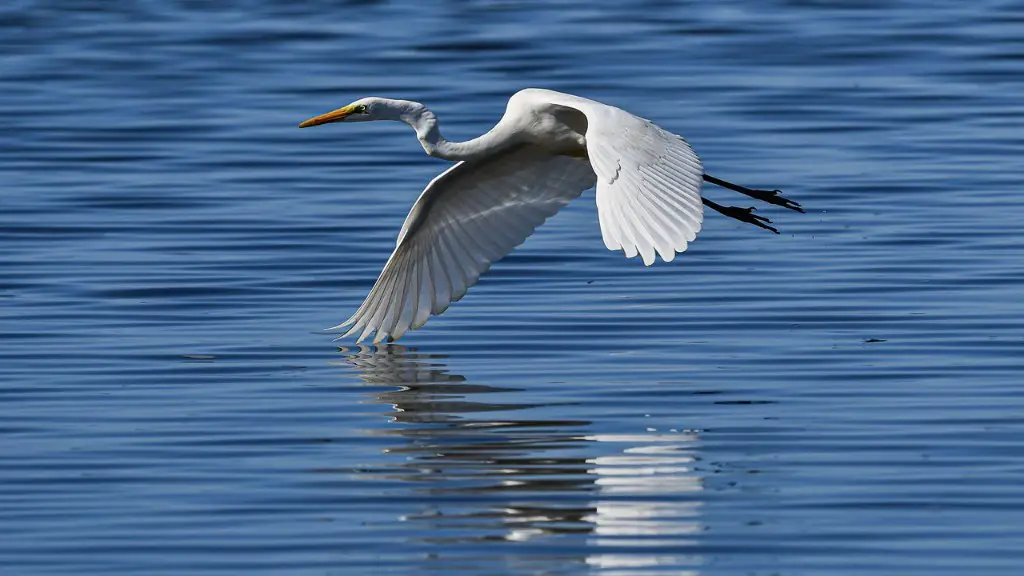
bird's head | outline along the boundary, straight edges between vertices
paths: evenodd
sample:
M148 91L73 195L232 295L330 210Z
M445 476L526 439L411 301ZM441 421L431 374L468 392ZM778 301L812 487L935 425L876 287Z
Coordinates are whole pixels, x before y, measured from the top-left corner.
M409 115L419 113L423 106L414 102L374 97L366 97L358 100L348 105L304 121L298 127L303 128L317 126L323 124L337 122L361 122L379 120L387 120L408 121Z

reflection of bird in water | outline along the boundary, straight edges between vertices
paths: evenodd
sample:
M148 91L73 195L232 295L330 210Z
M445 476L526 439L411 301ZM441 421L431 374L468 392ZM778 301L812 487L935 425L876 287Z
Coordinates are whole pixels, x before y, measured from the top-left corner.
M464 540L518 540L542 533L570 533L590 530L590 524L585 519L595 511L589 504L594 479L588 472L589 465L581 450L588 421L524 417L517 412L558 404L525 403L518 399L519 389L465 383L464 377L448 373L440 363L441 357L417 353L398 345L375 350L362 348L354 352L344 350L346 363L357 369L366 383L399 387L374 395L374 401L393 405L392 425L375 430L371 434L401 437L402 443L385 450L389 454L405 456L401 474L388 477L414 482L417 491L437 498L423 497L424 507L409 513L405 518L431 522L430 538Z
M397 244L372 290L353 316L337 328L352 326L346 334L362 340L375 333L374 342L400 338L406 331L418 328L460 299L488 268L524 241L543 222L584 191L595 187L601 233L608 250L623 250L627 257L641 256L645 265L652 265L656 255L669 262L693 240L702 227L704 205L730 217L776 232L769 220L753 213L754 208L725 207L701 196L703 182L719 185L762 201L803 212L798 204L780 196L777 190L754 190L704 174L702 163L685 140L630 112L592 100L548 90L526 89L513 95L500 122L484 136L465 142L452 142L442 138L435 115L418 102L369 97L301 123L300 128L335 122L400 121L411 126L428 155L459 162L429 183L411 210L399 234Z
M419 541L445 544L443 551L451 551L453 546L484 542L534 540L546 536L586 535L574 551L567 542L566 555L580 564L603 569L627 570L699 565L699 558L680 552L703 528L700 519L702 481L693 468L698 440L696 433L594 434L590 421L531 416L557 404L521 401L525 390L467 383L462 376L450 374L441 362L443 358L392 345L381 349L342 350L346 364L356 369L367 384L398 388L374 394L371 402L390 404L395 412L388 423L368 433L401 439L384 452L405 460L387 472L375 472L362 477L408 482L416 503L401 519L427 523L426 529L415 529ZM659 552L659 546L670 546L671 552Z

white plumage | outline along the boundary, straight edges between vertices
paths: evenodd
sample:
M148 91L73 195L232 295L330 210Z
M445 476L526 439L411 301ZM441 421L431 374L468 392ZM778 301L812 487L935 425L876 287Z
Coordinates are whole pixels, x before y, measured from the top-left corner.
M704 203L700 193L704 174L700 159L682 138L626 111L594 101L548 90L527 89L511 97L505 115L491 131L476 139L461 143L446 141L440 134L436 117L420 103L369 97L302 123L302 127L340 121L401 120L414 128L427 154L459 162L430 182L412 208L399 233L396 246L365 301L346 322L334 328L350 327L343 336L356 335L359 342L374 334L373 342L400 338L406 331L421 327L433 315L441 314L452 302L458 301L490 266L524 241L539 225L587 189L595 186L603 242L611 250L621 249L629 257L640 255L645 265L652 265L656 255L670 262L701 230ZM720 211L743 209L715 206Z
M377 329L376 341L388 336L397 339L408 330L421 327L431 316L440 314L453 302L458 301L490 266L524 241L538 226L586 189L593 187L595 176L586 160L547 154L536 146L523 145L515 149L478 160L460 162L433 180L415 203L399 234L396 247L367 298L356 312L342 327L352 324L351 335L361 330L360 341Z

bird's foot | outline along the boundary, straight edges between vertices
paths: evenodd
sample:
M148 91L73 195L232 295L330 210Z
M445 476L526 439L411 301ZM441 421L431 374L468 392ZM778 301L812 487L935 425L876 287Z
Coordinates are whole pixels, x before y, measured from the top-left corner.
M802 213L806 213L800 204L781 196L782 191L777 189L773 190L747 189L746 194L751 197L768 203L790 209Z
M740 221L752 224L759 227L773 232L778 235L780 233L775 227L771 226L772 223L770 219L755 214L756 208L753 207L745 208L733 206L724 206L720 211L725 215Z

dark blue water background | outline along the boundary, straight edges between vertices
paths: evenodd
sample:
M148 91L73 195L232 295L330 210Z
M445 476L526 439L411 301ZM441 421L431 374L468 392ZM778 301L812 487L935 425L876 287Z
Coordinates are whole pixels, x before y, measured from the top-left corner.
M1024 558L1024 195L1024 6L1019 2L523 2L11 1L0 12L0 574L516 574L687 575L1018 574ZM527 86L549 87L620 105L688 138L713 174L753 186L780 187L808 208L806 216L767 207L781 237L710 213L698 241L675 262L650 268L603 249L591 192L550 222L441 317L389 348L335 348L321 330L348 317L370 288L416 195L446 164L425 156L407 127L380 123L297 130L297 122L368 94L421 100L435 109L449 138L472 138L496 122L510 93ZM707 193L722 203L750 204L744 197L717 188Z

